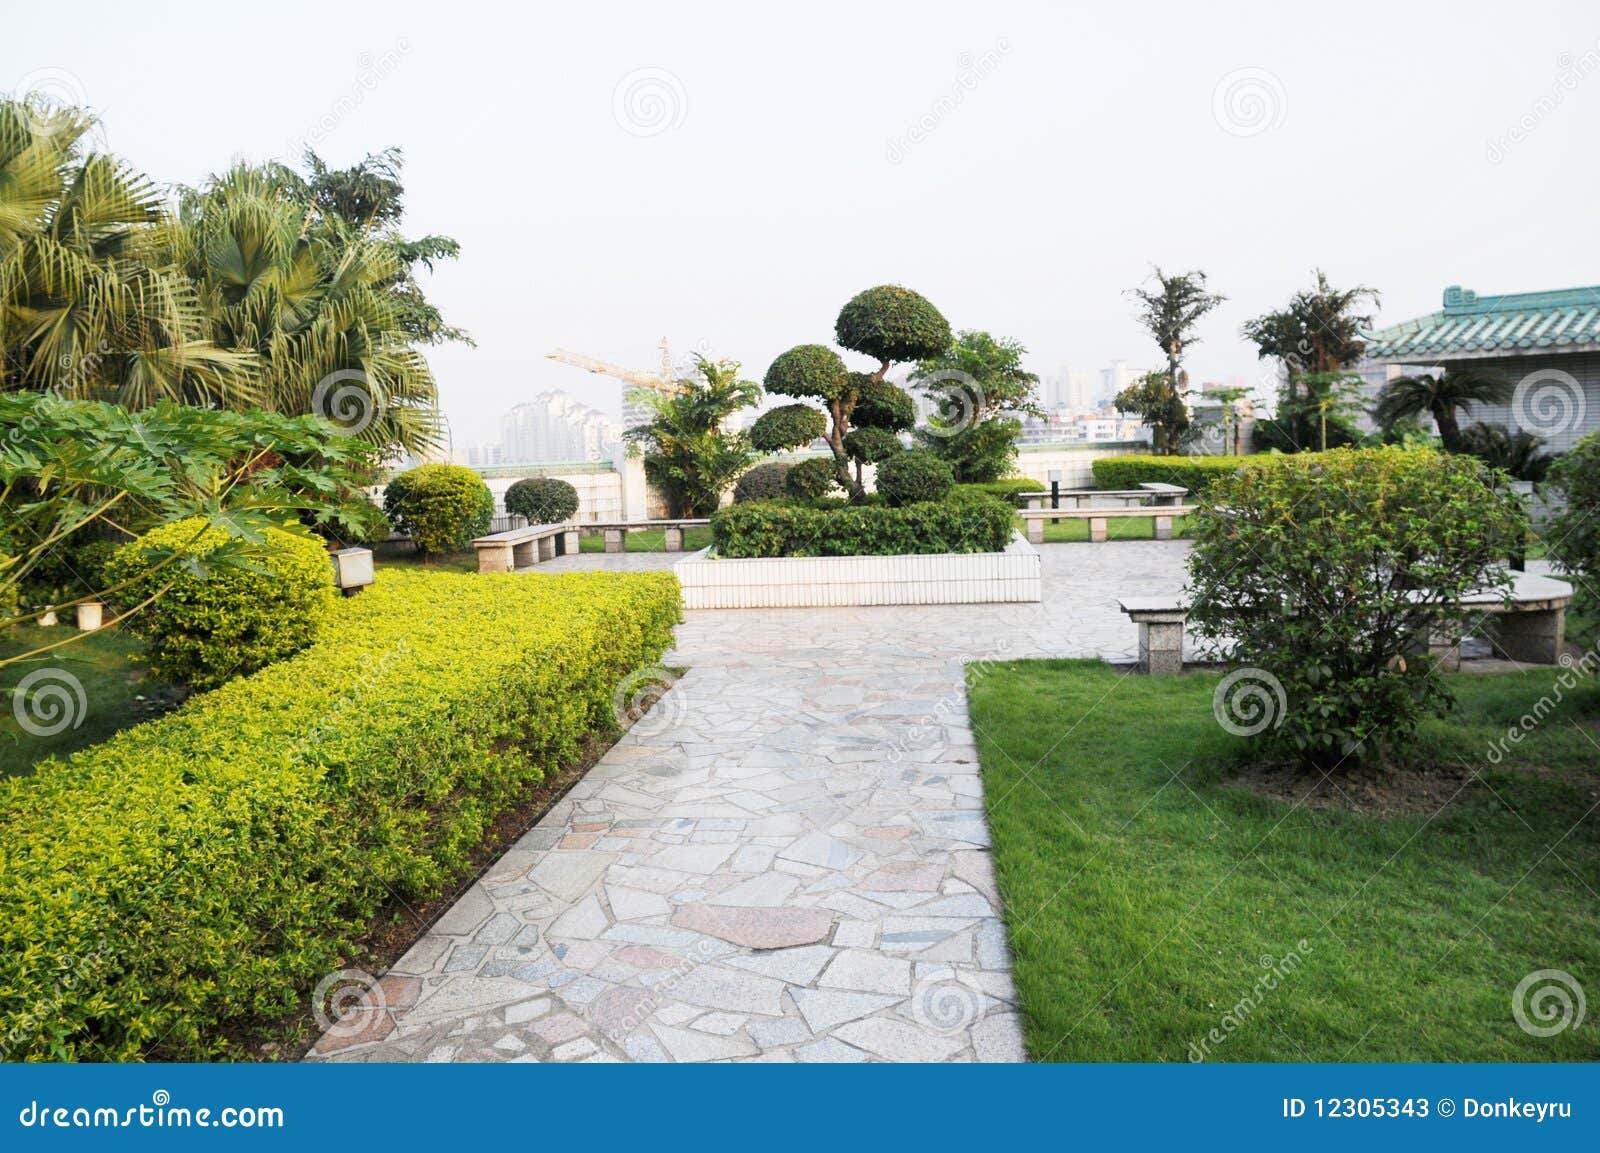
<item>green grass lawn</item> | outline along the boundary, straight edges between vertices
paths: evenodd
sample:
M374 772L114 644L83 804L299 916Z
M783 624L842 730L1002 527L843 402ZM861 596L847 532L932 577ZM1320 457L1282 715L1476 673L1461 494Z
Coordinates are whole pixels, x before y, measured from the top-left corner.
M665 530L630 530L626 538L627 552L660 552L665 550ZM695 551L711 545L711 529L706 526L686 528L684 535L684 551ZM580 551L585 552L604 552L604 533L585 533L580 538Z
M425 568L432 571L474 573L478 571L477 555L475 549L459 553L429 556L425 561L410 543L385 543L373 547L375 572L385 567Z
M50 754L63 755L106 739L116 732L166 710L176 702L177 691L152 677L141 660L143 646L137 638L114 627L96 632L37 659L0 669L0 695L6 707L0 714L0 776L29 773L37 761ZM0 657L11 657L58 641L71 634L71 626L20 626L0 637ZM40 737L21 727L13 691L24 678L41 670L55 671L32 682L33 710L24 705L24 714L47 729L63 725L60 732ZM73 680L82 688L81 708Z
M1269 799L1229 779L1247 741L1225 733L1211 716L1216 674L1155 678L1124 674L1098 662L1039 661L969 668L971 706L1029 1050L1034 1059L1060 1061L1184 1061L1196 1054L1224 1061L1505 1061L1600 1060L1600 685L1580 685L1498 766L1487 762L1489 745L1554 686L1557 670L1452 677L1460 708L1450 719L1427 723L1415 742L1438 761L1484 771L1441 811L1378 816ZM1526 974L1564 969L1586 989L1590 1010L1582 1025L1543 1039L1523 1032L1511 1014L1512 993ZM1239 1027L1230 1030L1223 1016L1242 1006Z
M1152 519L1141 517L1137 518L1107 518L1107 540L1152 540ZM1044 523L1044 543L1075 543L1088 541L1088 522L1084 520L1064 520L1053 524L1048 521ZM1173 523L1174 537L1182 537L1188 534L1188 517L1177 517ZM1018 519L1015 526L1026 535L1025 521Z

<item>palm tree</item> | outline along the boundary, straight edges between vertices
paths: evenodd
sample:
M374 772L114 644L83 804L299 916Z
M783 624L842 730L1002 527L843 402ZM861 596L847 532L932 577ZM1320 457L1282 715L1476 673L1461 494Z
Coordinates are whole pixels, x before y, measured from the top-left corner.
M740 379L737 361L711 361L696 353L697 378L678 380L679 391L670 394L642 388L632 398L653 411L651 423L628 430L626 436L644 446L644 462L647 479L667 500L672 517L703 517L716 509L724 492L755 459L747 433L725 431L729 417L759 400L760 388L754 381Z
M1461 451L1461 433L1456 410L1475 404L1507 403L1512 396L1513 386L1509 381L1495 373L1473 368L1457 368L1441 372L1398 377L1386 384L1373 410L1374 417L1383 428L1390 428L1398 421L1428 413L1435 420L1444 449L1451 452Z
M251 353L214 344L195 290L162 249L162 224L167 217L155 185L109 156L85 152L82 144L93 123L84 112L34 101L0 100L0 388L52 391L67 397L108 400L139 408L164 398L191 404L249 407L260 400Z

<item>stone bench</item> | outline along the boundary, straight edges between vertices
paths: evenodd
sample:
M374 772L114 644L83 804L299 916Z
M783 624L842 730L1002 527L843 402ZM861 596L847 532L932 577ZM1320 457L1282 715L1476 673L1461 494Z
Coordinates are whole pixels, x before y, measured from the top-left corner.
M1458 602L1458 607L1484 614L1479 626L1497 654L1512 661L1530 664L1557 664L1565 644L1565 612L1572 598L1571 584L1549 577L1512 572L1513 582L1508 598L1495 591L1468 594ZM1154 676L1181 673L1184 628L1190 607L1180 595L1156 597L1129 597L1119 601L1120 610L1139 626L1139 665ZM1460 667L1460 636L1443 627L1432 629L1422 649L1451 672Z
M1197 505L1146 505L1139 506L1062 509L1033 509L1019 510L1016 515L1025 521L1027 538L1030 543L1037 544L1043 543L1044 522L1060 520L1088 520L1090 542L1098 543L1106 541L1108 520L1139 517L1152 519L1152 539L1164 540L1171 539L1174 518L1196 512Z
M583 526L586 530L603 530L605 535L605 552L610 553L621 553L626 551L626 535L631 530L645 531L659 529L664 531L665 551L670 552L684 551L684 532L686 528L708 526L711 522L706 518L680 518L625 522L615 522L591 524Z
M1027 509L1036 510L1048 508L1059 509L1061 505L1046 502L1072 500L1072 508L1082 508L1098 499L1144 504L1179 504L1189 491L1186 487L1158 482L1142 482L1139 488L1122 490L1100 489L1058 489L1053 491L1039 491L1019 494Z
M507 572L529 567L557 556L574 554L579 551L579 527L572 521L521 527L475 539L473 543L478 555L478 572L483 573Z

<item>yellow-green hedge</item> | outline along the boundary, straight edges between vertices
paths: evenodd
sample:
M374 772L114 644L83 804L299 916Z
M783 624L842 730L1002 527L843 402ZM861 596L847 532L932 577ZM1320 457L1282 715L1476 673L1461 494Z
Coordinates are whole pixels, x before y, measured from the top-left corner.
M428 896L459 875L492 819L578 753L587 736L614 728L612 693L627 671L660 659L679 613L679 589L671 574L464 575L385 571L373 588L339 605L316 644L299 655L195 699L177 712L0 786L0 1057L58 1059L202 1058L226 1053L241 1025L302 1010L317 979L335 969L385 901Z

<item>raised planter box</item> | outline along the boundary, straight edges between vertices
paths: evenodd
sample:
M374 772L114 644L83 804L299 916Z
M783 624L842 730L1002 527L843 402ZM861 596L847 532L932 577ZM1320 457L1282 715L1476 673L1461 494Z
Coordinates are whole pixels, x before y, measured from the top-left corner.
M718 559L702 549L673 566L682 588L684 607L691 609L958 604L1006 602L1037 602L1042 599L1040 555L1017 533L1004 552L992 553L798 558Z

